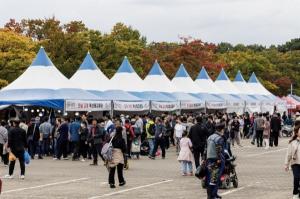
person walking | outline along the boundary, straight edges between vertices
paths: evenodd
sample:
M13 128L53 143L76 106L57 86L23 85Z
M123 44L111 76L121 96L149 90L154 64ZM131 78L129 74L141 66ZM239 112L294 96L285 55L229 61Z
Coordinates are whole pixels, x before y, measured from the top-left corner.
M119 186L123 186L127 183L126 182L123 176L124 160L124 155L126 152L126 146L125 141L122 136L122 133L123 129L121 126L117 126L116 128L116 132L113 138L111 143L113 148L112 153L112 160L108 162L109 173L109 177L108 181L109 181L110 188L116 188L115 183L115 177L114 179L116 169L117 169L119 184Z
M209 135L208 129L207 129L205 124L203 124L201 116L197 116L196 119L196 124L192 126L189 132L188 136L192 143L193 152L195 164L195 168L197 169L200 165L200 154L201 156L201 160L205 159L204 158L204 153L207 139Z
M165 146L164 135L166 131L166 129L161 118L157 117L155 121L155 135L154 148L151 155L148 157L155 160L155 156L158 149L158 146L160 146L162 153L162 159L165 159Z
M178 117L177 121L176 119L176 124L174 128L174 137L176 148L177 155L179 153L180 149L180 140L182 137L183 131L187 129L186 128L182 123L180 118Z
M270 146L273 147L273 144L276 148L278 145L279 132L281 131L281 120L279 116L275 113L274 113L270 123L271 132L270 137Z
M9 152L13 154L14 154L15 157L19 159L20 167L21 170L20 179L24 179L25 177L25 172L24 153L26 149L27 151L27 145L26 134L25 130L19 127L19 125L20 121L16 119L16 120L13 121L13 124L14 128L10 129L9 133L8 134L8 143L7 147ZM16 160L11 160L9 166L9 174L5 176L5 178L12 179Z
M8 155L7 148L8 136L8 132L6 128L5 129L6 122L2 120L0 124L0 150L1 158L5 166L8 166Z
M231 143L233 147L235 142L236 142L238 146L241 146L240 141L240 123L237 116L234 116L234 118L231 123L230 126L230 131Z
M254 124L254 129L256 133L257 148L258 147L262 147L263 141L263 133L265 126L265 121L263 117L263 114L261 113L259 113L258 117L255 119Z
M294 134L291 140L289 141L287 153L285 159L285 170L288 171L290 167L291 166L293 173L294 182L293 195L293 199L299 199L300 193L299 194L300 182L300 121L296 121L295 124L294 130Z
M79 133L79 157L81 154L82 158L81 161L84 162L87 157L88 143L88 139L89 131L87 127L87 123L88 122L84 121L81 123L81 127Z
M266 116L265 125L263 133L263 137L265 145L265 149L269 149L269 145L270 133L270 117L268 116Z
M126 137L127 143L126 141L127 147L127 157L130 158L131 158L131 152L132 142L135 136L134 131L129 119L125 119L125 124L124 126L126 131L126 135L127 139Z
M79 120L81 119L77 117L76 117L74 121L70 124L70 141L72 146L73 152L72 150L73 154L72 160L74 161L79 160L79 155L80 157L79 150L79 133L81 125Z
M97 166L98 164L98 155L100 156L104 163L105 161L101 153L102 148L105 134L105 125L103 121L101 125L102 126L99 126L96 119L93 119L92 124L92 125L89 136L89 142L91 149L92 147L93 163L89 165L93 166Z
M225 123L219 123L215 125L216 131L216 132L208 138L207 143L207 164L208 172L206 180L207 178L207 198L210 199L218 199L222 198L218 195L218 185L220 181L221 174L223 170L225 164L224 153L224 142L223 135L225 127Z
M58 130L57 147L57 153L56 158L53 159L56 160L60 160L62 155L64 160L68 160L68 152L67 150L69 138L70 137L69 132L69 118L62 118L62 123L59 127Z
M147 139L149 146L149 156L150 158L153 153L155 140L155 124L153 120L153 117L152 116L148 116L148 117L147 121L148 120L146 124L146 131Z
M40 140L39 123L39 119L37 116L36 118L32 118L29 124L27 134L27 141L29 148L29 153L31 157L31 159L33 159L35 158L35 154L38 154L38 159L42 159L42 153Z
M41 155L42 153L40 160L42 157L42 156L49 155L50 142L50 138L52 130L52 126L48 120L50 119L46 116L44 119L42 124L40 124L39 129L40 134L40 138L41 152L42 150Z
M180 150L179 155L177 159L181 164L181 168L182 176L192 176L193 174L193 166L192 168L193 155L191 151L191 149L193 145L190 139L190 138L186 137L188 136L188 132L185 130L182 135L182 139L180 141Z

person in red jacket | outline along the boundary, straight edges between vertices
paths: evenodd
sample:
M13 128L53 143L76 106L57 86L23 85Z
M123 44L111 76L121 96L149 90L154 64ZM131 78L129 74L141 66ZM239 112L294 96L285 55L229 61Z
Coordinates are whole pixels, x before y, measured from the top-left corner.
M126 119L125 121L125 125L124 126L126 131L127 141L127 154L130 159L131 157L131 149L132 141L135 136L132 125L131 124L129 120L130 119Z

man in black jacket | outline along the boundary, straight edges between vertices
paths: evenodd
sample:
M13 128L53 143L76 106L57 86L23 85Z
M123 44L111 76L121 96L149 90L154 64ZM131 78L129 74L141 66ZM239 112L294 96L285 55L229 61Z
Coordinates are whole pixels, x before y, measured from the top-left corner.
M273 147L273 142L276 148L278 145L278 141L279 133L281 130L281 119L275 112L270 122L270 127L271 131L270 136L270 146Z
M19 127L19 125L20 121L16 119L13 122L14 129L12 127L8 134L8 151L9 151L15 155L15 157L19 159L21 171L20 179L24 179L25 177L25 172L24 153L26 148L27 150L27 145L26 134L25 130ZM15 165L15 159L14 161L10 161L9 170L9 175L6 175L5 178L9 178L9 179L13 178L13 174Z
M93 158L93 163L89 165L93 166L97 166L98 164L98 154L105 163L105 161L101 153L102 148L105 134L105 130L103 122L101 127L100 127L97 122L99 122L95 119L93 119L92 124L92 126L90 130L89 138L88 138L90 146L92 150Z
M202 123L202 117L198 116L196 119L197 123L191 127L189 134L189 138L190 138L193 145L193 153L195 161L195 166L197 169L200 164L200 160L199 162L200 156L201 153L201 158L203 161L206 143L208 135L208 131L205 125L203 124Z

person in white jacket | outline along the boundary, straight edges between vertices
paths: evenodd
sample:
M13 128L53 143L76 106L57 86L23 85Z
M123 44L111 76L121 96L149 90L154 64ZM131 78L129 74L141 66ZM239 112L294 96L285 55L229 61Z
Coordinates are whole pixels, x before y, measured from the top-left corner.
M289 142L288 149L285 160L285 170L288 171L291 165L294 179L293 198L294 199L299 199L300 197L299 189L300 187L299 185L300 181L300 121L296 121L295 124L294 130L294 134L292 138Z

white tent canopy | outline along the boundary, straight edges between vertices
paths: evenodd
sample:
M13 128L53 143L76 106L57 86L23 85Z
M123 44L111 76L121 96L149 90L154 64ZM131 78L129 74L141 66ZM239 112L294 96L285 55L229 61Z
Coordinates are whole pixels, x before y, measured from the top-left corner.
M128 60L126 56L125 56L120 67L113 77L110 79L109 84L106 85L106 90L120 90L132 92L137 92L150 91L151 89L147 87L147 86L135 71Z
M158 60L156 60L149 73L145 78L144 80L145 84L150 85L151 85L150 89L153 91L162 92L170 92L168 93L176 92L176 88L174 86L162 70L157 61Z
M204 90L204 92L214 94L218 94L222 93L221 91L215 84L209 76L207 72L203 66L200 72L195 81L196 84Z
M175 76L171 81L174 86L178 92L193 93L195 94L200 93L205 93L203 89L201 88L195 83L187 72L183 64L181 64Z
M76 72L70 79L73 85L77 85L81 88L85 90L89 90L102 91L106 90L108 83L109 85L109 80L97 66L89 52L88 52L84 60L77 71Z

